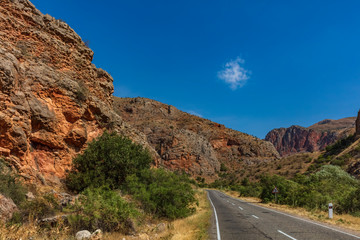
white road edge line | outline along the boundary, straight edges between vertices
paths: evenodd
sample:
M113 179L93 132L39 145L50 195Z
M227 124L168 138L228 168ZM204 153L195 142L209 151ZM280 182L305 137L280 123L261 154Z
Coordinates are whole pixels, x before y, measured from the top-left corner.
M245 210L241 207L237 207L241 210Z
M289 235L279 230L277 230L278 232L284 235L293 240L298 240Z
M287 214L281 212L268 208L263 207L258 205L253 204L248 202L233 198L234 199L239 201L243 203L246 203L253 206L267 210L284 215L298 220L302 221L319 226L344 234L355 238L358 239L360 239L360 237L346 232L329 227L315 222L304 219Z
M221 240L220 233L219 224L217 215L215 207L210 197L209 191L208 193L208 197L212 206L214 210L215 217L217 230L217 240Z
M254 215L251 216L257 219L258 219L260 218Z

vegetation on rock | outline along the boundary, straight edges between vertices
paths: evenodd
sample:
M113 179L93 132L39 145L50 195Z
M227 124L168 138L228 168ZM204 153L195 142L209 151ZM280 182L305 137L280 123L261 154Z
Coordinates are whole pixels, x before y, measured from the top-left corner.
M66 183L69 189L74 191L79 192L90 186L95 187L100 187L106 185L112 189L119 188L119 186L123 184L127 176L134 174L144 169L148 169L152 160L150 154L140 145L134 143L128 138L112 133L105 132L102 136L90 143L85 151L73 160L73 168L67 175Z

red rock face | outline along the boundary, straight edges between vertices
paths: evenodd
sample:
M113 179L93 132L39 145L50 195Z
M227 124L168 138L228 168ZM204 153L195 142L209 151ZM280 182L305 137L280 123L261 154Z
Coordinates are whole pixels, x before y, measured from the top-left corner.
M111 126L113 130L126 134L136 141L146 145L145 137L127 126L122 120L112 109L113 80L109 74L103 70L95 67L92 63L93 52L84 44L79 36L64 22L42 14L27 0L18 1L0 0L0 154L19 171L24 178L47 183L58 183L70 166L72 158L86 147L87 142L102 134L105 128Z
M283 128L275 129L271 131L266 135L265 140L269 141L274 144L275 147L281 156L285 156L301 152L312 152L322 150L327 146L334 143L338 140L347 136L354 133L354 125L355 118L344 118L346 119L334 120L325 120L306 128L298 126L292 126L288 128Z

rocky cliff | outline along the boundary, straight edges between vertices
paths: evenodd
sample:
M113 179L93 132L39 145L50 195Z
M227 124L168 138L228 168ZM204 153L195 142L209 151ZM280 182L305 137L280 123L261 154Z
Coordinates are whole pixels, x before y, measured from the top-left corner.
M319 122L307 128L299 126L292 126L288 128L284 128L274 129L266 135L265 140L269 141L274 144L275 147L282 156L286 156L292 154L300 152L311 152L318 151L323 149L330 144L332 144L336 141L349 135L354 133L355 125L355 117L346 118L337 120L331 120L327 119Z
M0 0L0 158L3 158L18 170L24 178L45 183L58 183L70 165L72 158L84 148L87 142L99 135L107 128L126 134L139 143L147 145L146 139L144 135L129 127L112 109L113 80L109 74L103 70L95 67L92 63L93 53L67 24L48 15L44 15L40 12L27 0Z
M152 100L144 98L118 98L114 97L114 107L118 114L133 127L146 135L150 145L155 148L160 157L158 164L174 170L184 170L193 175L197 175L205 177L213 177L216 172L220 170L221 163L225 164L229 169L234 170L239 169L244 164L248 165L257 162L273 160L279 157L277 152L271 143L259 139L243 133L229 129L222 125L187 113L181 111L172 106L168 105Z

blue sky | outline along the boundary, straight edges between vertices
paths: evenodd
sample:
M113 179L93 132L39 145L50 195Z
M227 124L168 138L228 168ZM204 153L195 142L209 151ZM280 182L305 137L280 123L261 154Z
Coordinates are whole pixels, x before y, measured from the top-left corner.
M356 115L360 107L360 24L360 1L268 1L184 0L180 1L108 0L32 0L33 4L43 12L65 21L85 40L89 41L90 48L95 52L93 63L111 73L114 79L115 96L124 97L146 97L172 105L182 110L200 115L205 118L224 124L228 127L263 138L267 132L274 128L296 125L308 126L325 118L336 119Z

